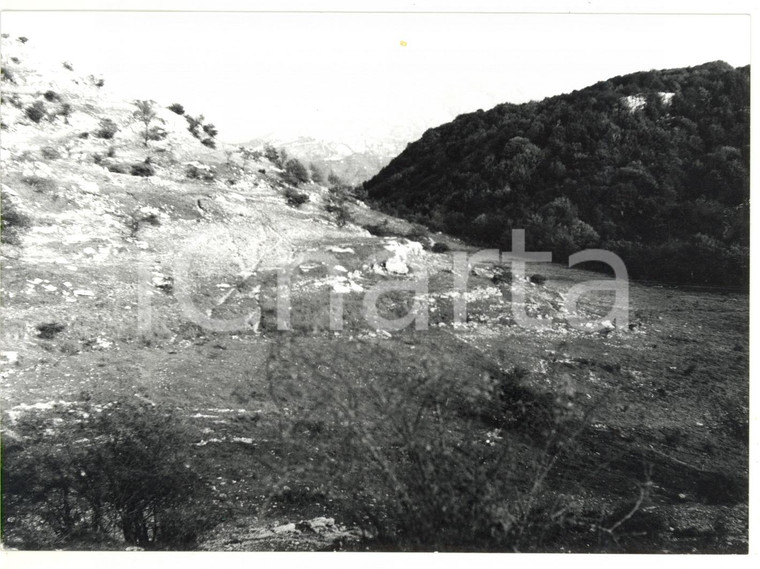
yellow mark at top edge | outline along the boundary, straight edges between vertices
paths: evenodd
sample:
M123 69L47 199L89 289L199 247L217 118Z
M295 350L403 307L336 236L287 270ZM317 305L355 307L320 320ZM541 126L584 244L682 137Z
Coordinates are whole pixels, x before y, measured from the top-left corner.
M407 47L407 42L403 40L401 40L400 43L400 45L405 47L406 45Z

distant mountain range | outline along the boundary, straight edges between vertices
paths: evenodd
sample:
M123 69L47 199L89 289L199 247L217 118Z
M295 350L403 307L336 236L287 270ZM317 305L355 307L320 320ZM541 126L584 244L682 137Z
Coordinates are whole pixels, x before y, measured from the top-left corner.
M356 185L370 178L376 174L404 149L407 142L400 139L390 139L368 143L363 141L347 143L323 140L310 137L299 137L294 139L260 138L248 141L243 145L256 147L268 144L285 150L289 156L297 158L306 164L314 164L327 174L333 172L350 185Z
M429 130L364 185L371 203L386 211L491 246L510 247L511 228L525 228L529 247L553 251L557 261L582 248L602 247L619 253L633 276L679 282L744 285L748 282L749 226L749 152L750 66L735 68L721 61L688 68L640 72L612 78L578 91L524 104L501 104L492 109L461 115L451 122Z

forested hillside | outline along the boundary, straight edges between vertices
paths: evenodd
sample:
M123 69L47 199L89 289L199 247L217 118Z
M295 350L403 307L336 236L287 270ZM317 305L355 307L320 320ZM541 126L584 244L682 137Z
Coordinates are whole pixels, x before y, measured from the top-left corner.
M502 104L492 109L459 116L450 123L429 130L364 186L371 202L385 210L492 247L510 248L511 228L525 228L529 248L553 251L555 260L564 261L570 253L589 247L601 247L617 252L626 263L632 277L686 283L743 286L748 282L749 236L749 66L734 68L721 61L695 67L643 72L615 77L578 91L524 104Z

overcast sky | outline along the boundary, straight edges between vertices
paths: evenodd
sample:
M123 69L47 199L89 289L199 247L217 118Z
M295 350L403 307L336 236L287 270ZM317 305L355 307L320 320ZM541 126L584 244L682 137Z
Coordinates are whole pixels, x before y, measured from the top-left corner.
M153 98L163 104L179 102L194 113L202 113L219 127L221 140L236 142L269 135L285 138L302 135L334 140L379 140L391 136L415 138L425 129L453 119L456 115L505 102L524 102L581 88L612 76L643 70L694 65L721 59L737 67L750 63L749 16L412 14L134 13L42 13L4 12L0 21L3 32L27 36L35 45L75 64L78 69L102 73L109 87L129 97Z

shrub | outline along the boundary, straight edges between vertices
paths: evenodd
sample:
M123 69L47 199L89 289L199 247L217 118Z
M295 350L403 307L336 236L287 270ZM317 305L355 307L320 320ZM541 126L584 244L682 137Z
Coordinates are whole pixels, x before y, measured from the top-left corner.
M407 238L414 240L420 241L426 239L430 233L427 228L420 224L414 223L411 228L406 234Z
M210 138L214 138L218 134L218 130L216 128L212 123L207 123L202 126L202 127L203 132Z
M310 180L308 171L302 162L295 158L291 158L285 162L284 166L285 172L285 180L289 183L296 185L300 183L305 183Z
M10 244L18 244L20 231L29 227L30 221L28 217L19 211L13 202L11 197L4 191L0 190L0 237L3 243Z
M16 84L14 72L9 68L3 65L0 69L0 77L4 80L12 84Z
M159 141L164 139L168 136L168 132L163 128L159 126L154 126L149 129L148 135L148 139L152 141Z
M64 117L64 122L68 125L68 119L72 112L72 107L70 103L64 101L61 105L56 114Z
M14 440L4 442L5 538L26 537L25 548L34 547L36 538L52 534L58 547L80 540L112 540L119 535L128 544L150 549L188 549L193 547L200 536L214 525L213 507L206 484L190 465L188 430L184 423L170 410L144 403L123 400L99 406L88 401L67 407L57 406L51 410L26 413L14 423ZM42 522L43 528L33 522L34 516Z
M298 191L293 188L287 187L284 192L284 195L287 201L288 205L298 208L299 207L310 200L310 198L308 194Z
M25 109L25 113L27 117L35 123L39 123L46 114L45 104L41 101L37 101Z
M213 139L209 138L205 138L201 140L201 144L209 148L214 149L216 148L216 143Z
M103 87L106 81L102 78L96 77L90 74L89 78L93 85L99 88Z
M54 338L67 327L65 326L67 325L56 322L50 322L37 325L36 328L38 332L38 338L49 340Z
M178 103L175 103L166 108L171 111L179 115L184 115L185 111L184 106Z
M509 284L512 280L512 276L510 268L499 266L493 267L494 275L492 278L492 282L497 285L504 284Z
M535 284L540 285L544 284L547 280L547 279L544 275L538 274L534 274L530 276L530 281Z
M399 233L391 229L386 219L380 224L372 224L364 225L364 228L371 234L375 236L382 237L397 236Z
M100 128L94 132L94 135L99 138L109 140L113 138L119 129L115 122L109 118L105 118L100 120Z
M214 181L216 178L216 173L212 168L204 164L191 163L186 166L186 174L188 178L202 180L208 182Z
M275 165L280 166L282 165L282 162L280 152L276 148L269 144L265 144L263 151L264 157Z
M326 183L326 177L323 171L320 166L314 163L310 163L309 168L311 179L316 183L320 185Z
M28 42L28 38L24 36L20 36L16 39L21 43L24 44Z
M52 102L56 102L61 100L61 97L55 91L49 90L45 92L43 96L47 101Z
M134 176L146 177L153 176L155 172L153 165L147 162L142 162L138 163L135 163L130 166L130 174Z
M107 164L106 167L110 172L122 174L126 174L128 170L126 166L122 164L116 163L112 163L114 164Z
M51 146L45 146L40 149L41 154L44 158L52 160L58 159L62 158L60 152L55 148Z
M328 202L325 206L325 211L333 215L336 223L340 227L345 226L351 219L350 213L345 203L339 202Z
M40 193L54 191L57 187L56 183L53 180L35 175L36 176L26 176L22 178L22 181L29 186L35 191Z
M432 252L435 253L445 253L451 250L447 243L439 242L435 242L432 247Z
M70 71L73 71L73 65L69 62L63 62L62 64L64 68Z
M396 365L397 348L380 348L360 343L343 346L340 353L319 354L305 342L292 345L285 353L273 353L269 370L272 395L286 408L299 407L298 423L283 426L282 456L286 458L282 475L289 488L307 488L324 504L320 491L326 492L334 510L375 538L376 545L407 550L509 550L523 546L528 539L539 540L559 526L564 518L563 505L539 500L548 493L546 481L559 453L571 450L571 437L564 437L562 451L547 445L525 445L522 437L506 428L488 431L479 415L484 407L522 418L531 416L529 408L522 412L519 396L533 402L537 398L527 389L518 392L513 386L514 378L493 378L496 369L464 371L459 352L423 357L412 364ZM362 363L376 358L384 364L369 376L342 372L347 362L361 370ZM556 425L563 421L554 411L548 396L549 418ZM319 450L315 451L314 432L319 433ZM310 495L300 492L298 500L309 500ZM523 531L534 523L536 531Z

